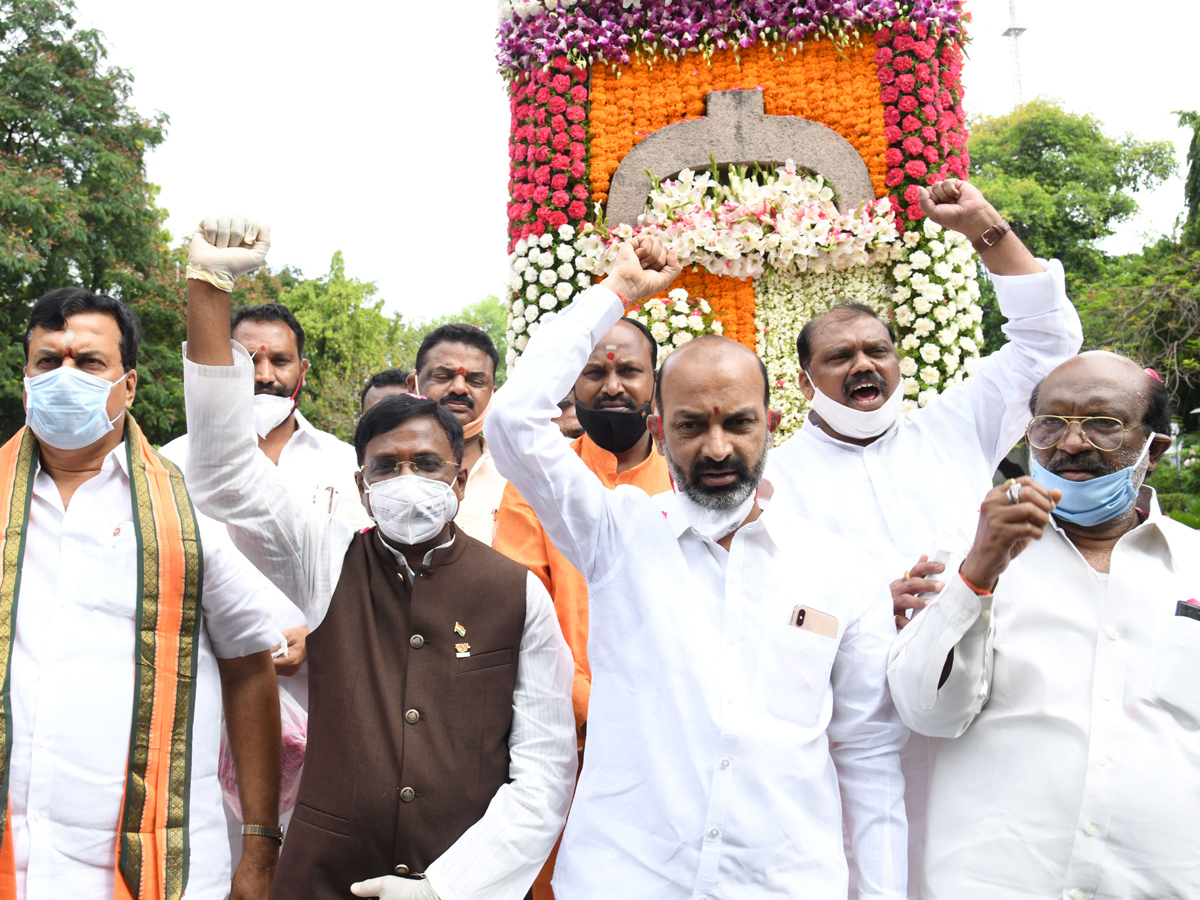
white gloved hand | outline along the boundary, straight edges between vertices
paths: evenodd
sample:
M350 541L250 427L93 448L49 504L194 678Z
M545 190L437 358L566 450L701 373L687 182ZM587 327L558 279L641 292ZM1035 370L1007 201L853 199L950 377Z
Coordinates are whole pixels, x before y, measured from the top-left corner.
M206 217L193 233L190 245L186 277L207 281L222 291L231 292L236 278L254 271L262 264L270 246L270 226L259 224L240 215L219 217Z
M411 879L388 875L352 884L350 889L354 896L368 898L380 898L380 900L439 900L428 879Z

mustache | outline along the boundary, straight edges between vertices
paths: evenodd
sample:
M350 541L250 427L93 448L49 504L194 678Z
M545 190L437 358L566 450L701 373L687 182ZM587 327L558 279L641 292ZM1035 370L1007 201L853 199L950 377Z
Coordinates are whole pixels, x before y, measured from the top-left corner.
M698 483L700 478L708 471L732 470L742 481L751 478L751 471L749 465L739 457L731 455L721 460L715 460L706 457L702 457L693 462L689 475L690 481L694 484ZM723 488L720 490L727 490L730 488Z
M630 395L624 393L616 395L599 395L594 399L590 408L593 410L602 411L600 404L606 402L619 402L626 408L631 410L636 409L638 405Z
M260 383L256 382L254 388L255 395L266 394L285 398L290 398L295 390L295 388L289 389L284 386L273 383Z
M1104 460L1096 450L1090 450L1074 455L1066 453L1057 449L1054 454L1045 465L1046 470L1055 474L1067 469L1086 472L1099 476L1110 474L1117 469L1108 464Z
M440 405L445 405L451 402L460 402L466 404L468 408L473 410L475 407L475 401L467 394L447 393L438 401Z
M864 386L875 386L879 391L881 396L886 397L888 392L888 386L886 381L879 373L872 371L851 373L847 376L843 384L844 395L849 398L854 390Z

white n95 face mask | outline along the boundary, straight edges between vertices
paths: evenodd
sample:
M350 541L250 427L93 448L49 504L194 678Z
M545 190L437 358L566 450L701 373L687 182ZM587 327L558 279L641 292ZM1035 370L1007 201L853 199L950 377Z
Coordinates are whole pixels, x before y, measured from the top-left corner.
M124 376L112 382L98 376L83 372L72 366L61 366L53 370L33 377L24 377L27 398L26 423L40 440L52 447L63 450L77 450L88 446L113 430L113 424L122 413L110 420L107 414L107 404L110 390L123 380Z
M888 430L899 418L902 408L902 389L898 384L883 405L873 410L858 410L840 403L821 392L809 374L809 381L815 393L810 405L821 419L839 434L849 438L862 439L878 437Z
M458 500L452 485L440 480L413 475L402 475L366 486L366 492L369 496L371 514L385 536L403 545L418 544L436 537L458 511Z
M260 437L265 439L269 433L287 419L297 405L294 397L283 397L271 394L255 394L253 407L256 431Z

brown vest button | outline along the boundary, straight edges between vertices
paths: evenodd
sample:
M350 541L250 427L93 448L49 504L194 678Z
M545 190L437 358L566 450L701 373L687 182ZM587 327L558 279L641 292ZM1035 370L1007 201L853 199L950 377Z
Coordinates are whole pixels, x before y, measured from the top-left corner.
M419 649L424 645L425 640L421 634L415 634L410 639L410 645L415 649Z
M415 724L419 721L420 715L418 711L414 709L409 709L405 715L405 720L410 724Z
M403 876L408 874L410 870L408 866L401 864L397 864L394 868L394 874L398 876Z
M400 797L403 802L411 802L415 796L415 791L410 787L403 787L400 792Z

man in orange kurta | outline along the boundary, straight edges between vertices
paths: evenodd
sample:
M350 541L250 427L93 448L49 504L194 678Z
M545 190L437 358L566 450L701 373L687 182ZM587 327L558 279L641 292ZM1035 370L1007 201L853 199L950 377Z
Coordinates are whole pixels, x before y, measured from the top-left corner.
M655 451L645 425L653 394L658 347L647 328L630 319L622 319L599 340L574 386L576 412L585 434L572 442L572 448L608 489L627 484L652 495L672 489L665 459ZM551 542L530 506L512 485L506 485L497 515L493 548L527 567L543 581L553 600L561 628L574 657L573 703L580 749L583 753L592 676L587 657L588 625L588 591L584 579ZM534 900L553 900L550 884L557 847L533 886Z

